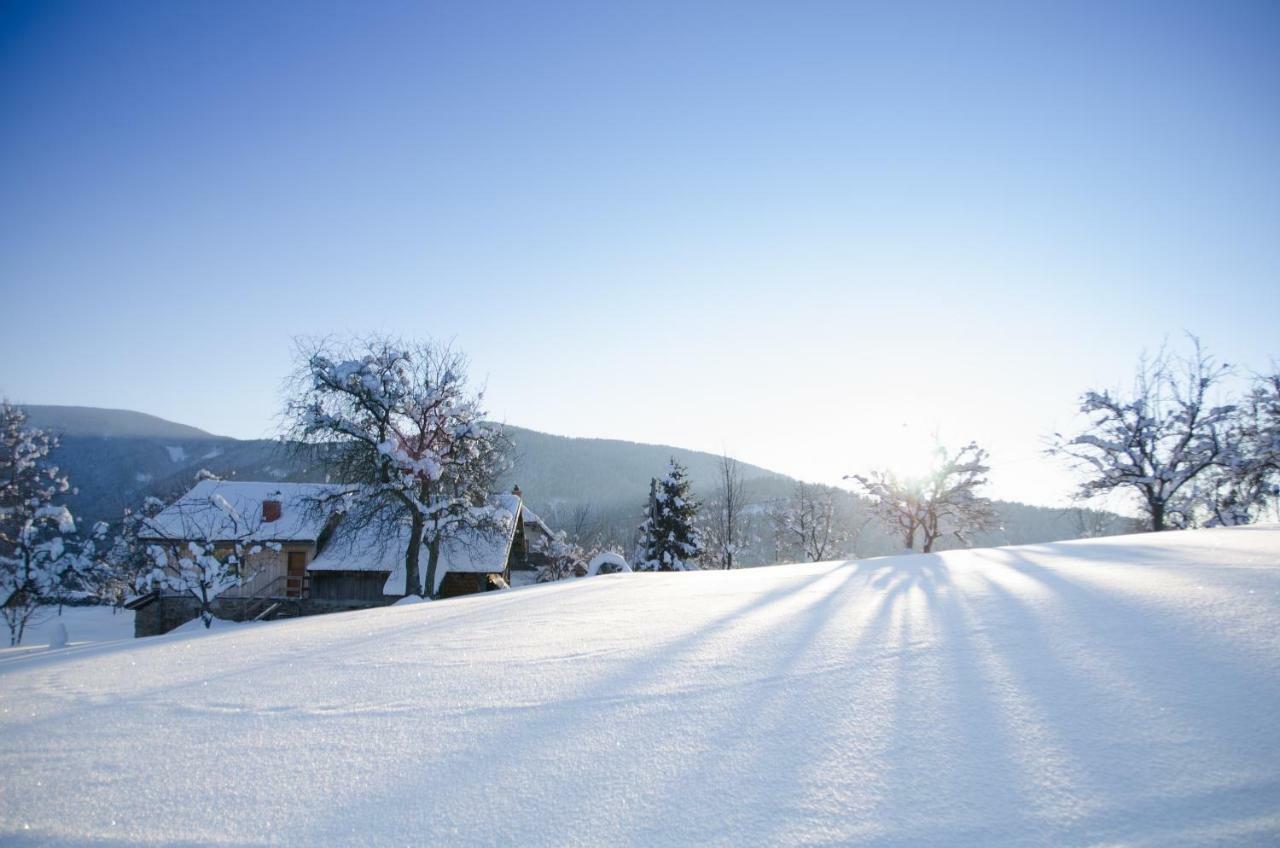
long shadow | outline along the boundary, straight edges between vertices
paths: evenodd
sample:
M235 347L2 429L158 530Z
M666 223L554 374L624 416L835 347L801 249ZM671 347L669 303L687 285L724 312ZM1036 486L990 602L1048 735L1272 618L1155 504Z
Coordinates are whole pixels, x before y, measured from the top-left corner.
M1009 552L993 552L992 559L1046 587L1077 622L1089 621L1094 631L1105 629L1112 648L1122 643L1128 650L1110 652L1120 663L1125 656L1142 657L1144 664L1126 663L1125 673L1143 682L1142 689L1163 694L1172 688L1195 691L1206 703L1188 715L1219 716L1224 727L1259 718L1254 712L1259 709L1269 711L1272 719L1280 708L1280 675L1266 673L1266 663L1277 664L1272 656L1241 656L1240 644L1216 638L1208 626L1193 627L1194 623L1157 607L1124 601L1119 593L1096 588L1087 583L1071 580L1051 569ZM1106 617L1099 621L1099 611Z
M1178 784L1184 785L1186 764L1205 754L1186 747L1191 741L1213 753L1195 776L1261 774L1273 780L1280 751L1273 738L1280 705L1275 683L1240 668L1185 636L1185 623L1141 606L1120 601L1115 595L1070 580L1049 569L1010 552L992 552L986 557L1045 588L1065 623L1052 632L1043 613L1029 611L1025 600L984 574L989 589L1009 629L1028 638L1022 649L1005 650L1005 660L1021 681L1022 691L1034 698L1100 791L1093 794L1109 801L1103 808L1081 812L1068 831L1075 838L1101 839L1142 810L1159 812L1157 819L1196 820L1186 809L1175 809ZM1241 816L1280 810L1280 799L1249 798L1244 790L1225 793L1239 804ZM1198 787L1195 792L1211 796L1219 789ZM1063 653L1081 658L1074 663L1063 662ZM1098 673L1114 683L1110 688L1099 682ZM1222 818L1218 810L1203 810L1211 818Z
M888 742L867 767L880 767L883 774L871 794L879 800L846 823L844 839L877 844L915 845L931 823L946 822L947 829L989 833L992 821L1004 821L1025 809L1028 800L1017 777L1011 745L1000 729L1000 717L991 699L990 686L975 662L971 620L964 609L945 562L935 555L919 555L870 566L872 585L886 592L875 622L860 642L858 654L881 654L871 661L891 662ZM897 638L889 655L880 640L890 635L896 620ZM814 755L810 769L826 774L827 764ZM770 841L783 841L780 822ZM838 818L829 825L839 829Z
M1030 614L1019 598L988 578L988 589L1003 602L1008 623L1029 637L1041 651L1009 654L1009 662L1028 694L1078 757L1091 781L1093 798L1106 798L1105 806L1078 816L1062 836L1101 842L1145 815L1158 822L1176 820L1188 825L1197 820L1196 814L1188 810L1169 780L1181 780L1189 755L1183 740L1191 739L1223 752L1231 744L1193 712L1170 717L1169 712L1184 712L1151 702L1160 698L1161 689L1141 670L1129 663L1111 670L1111 675L1133 686L1128 699L1115 690L1103 690L1091 674L1056 657L1061 636L1043 626L1043 617ZM1277 811L1277 798L1249 798L1244 789L1225 790L1217 787L1198 790L1198 794L1233 802L1245 816ZM1100 664L1120 666L1122 652L1098 650L1096 642L1075 646L1093 652ZM1219 808L1200 811L1219 821L1228 816ZM1217 756L1215 767L1229 766ZM1241 763L1229 763L1231 771L1238 771ZM1133 693L1149 697L1135 701Z
M703 742L692 767L665 781L670 791L646 805L653 810L675 809L698 801L698 786L717 791L716 809L731 811L728 821L707 822L704 830L675 832L677 841L771 844L813 840L812 829L842 842L868 839L888 821L897 844L912 845L931 821L946 820L973 833L985 833L1026 806L1006 739L992 730L999 725L986 684L973 661L968 623L941 559L928 555L855 563L840 586L793 616L795 626L762 634L758 639L774 650L765 677L769 686L745 685L731 688L732 701L716 706L731 719ZM672 835L669 823L639 823L631 830L629 842L646 845ZM840 616L851 593L868 592L868 604L852 612L847 641L838 643L845 621ZM888 698L887 714L871 709L865 719L848 715L850 706L867 704L869 697ZM790 685L811 673L838 677L839 685L804 687ZM829 700L847 685L848 699ZM868 727L861 722L887 722L887 727ZM1030 820L1021 824L1035 832L1041 827ZM859 784L865 778L878 784L874 789ZM872 697L858 689L865 684L875 691ZM939 719L952 719L946 728L938 729ZM846 771L833 780L832 770Z
M815 652L815 642L825 635L832 639L842 638L834 622L845 608L850 596L865 588L867 573L853 564L843 564L829 573L839 581L813 602L791 612L785 620L761 628L751 639L734 642L734 653L749 658L764 657L765 661L749 663L751 677L721 686L707 699L725 719L709 734L701 724L696 755L686 758L684 767L645 794L645 808L658 811L680 808L710 794L709 803L733 809L732 821L698 821L698 832L680 831L674 838L689 844L707 844L733 829L737 838L764 842L766 829L777 821L776 808L795 803L789 796L798 782L795 777L805 764L797 754L801 742L809 737L815 718L824 708L805 700L814 690L793 685L804 676L842 674L843 668L826 665L802 669L805 656ZM669 821L649 819L630 822L626 830L630 844L646 845L672 838ZM851 644L857 644L864 624L846 634Z
M215 651L225 641L252 635L279 639L274 651L260 651L261 662L234 664L218 672L210 663L192 662L188 656L177 667L192 672L181 683L160 674L154 686L143 687L131 682L126 693L115 697L98 689L84 697L55 684L46 688L62 691L66 700L27 721L8 716L5 725L16 730L53 723L73 716L91 721L95 711L117 708L123 703L164 708L182 701L187 692L200 692L203 698L208 686L269 670L287 678L293 653L306 656L316 647L306 640L309 630L323 629L322 639L333 644L327 659L338 669L345 657L363 659L367 647L403 636L403 627L412 627L414 635L423 639L423 650L419 657L425 664L431 661L430 639L437 631L467 621L476 610L446 601L429 603L403 610L369 609L260 624L208 633L183 633L85 646L89 650L63 656L59 651L14 659L32 661L27 669L15 663L4 674L32 673L49 682L61 674L77 670L66 666L92 660L91 672L103 672L102 661L126 652L142 663L149 661L165 662L175 651L193 647L199 655ZM377 633L334 642L334 628L349 625L352 630L376 623ZM583 596L607 590L606 584L592 585L585 583L572 586L577 600L588 600ZM481 598L491 609L529 602L529 598ZM245 719L257 716L252 711L245 711ZM388 620L387 612L404 620ZM154 701L155 695L164 695L163 703ZM343 681L335 679L335 687L341 687ZM157 651L166 656L154 658Z
M443 772L464 777L449 784L448 800L454 803L495 792L517 794L521 762L537 760L566 745L581 744L584 735L614 733L612 708L622 705L634 707L650 699L662 702L673 700L670 692L647 696L640 691L711 637L743 619L750 618L827 577L828 571L787 580L772 590L756 595L673 639L661 640L655 647L614 671L576 684L576 691L540 695L543 703L538 709L496 707L491 713L508 713L505 724L478 737L475 743L452 751L433 765ZM351 796L315 824L313 832L320 835L346 819L348 807L388 793L402 795L404 791L390 782L377 790L367 789L358 796ZM432 806L438 799L415 795L398 808L424 822L439 820L441 810ZM575 798L567 791L561 803L573 805ZM500 762L489 758L500 755Z
M1110 809L1083 815L1069 831L1049 828L1016 830L985 825L920 820L908 835L888 834L849 842L869 848L920 848L930 846L984 846L1080 846L1127 845L1163 848L1177 846L1273 846L1280 843L1280 821L1275 814L1275 805L1261 802L1280 793L1280 782L1270 781L1148 798L1124 809ZM1010 810L1010 822L1017 821L1018 810Z
M579 700L584 702L592 699L590 692L601 693L593 697L602 702L606 701L628 676L637 681L645 678L641 668L647 666L652 673L665 660L699 644L708 632L713 632L729 624L735 619L780 600L823 578L826 574L817 574L806 578L798 576L770 591L752 598L708 623L702 629L692 631L677 640L667 642L654 651L651 661L638 660L631 671L624 670L598 684L588 684L588 696ZM351 747L346 741L327 737L323 730L323 723L312 721L300 723L282 724L276 715L246 714L243 725L238 723L225 729L226 733L235 733L234 727L243 726L247 742L252 742L260 755L290 736L302 731L316 739L316 752L322 755L325 748L345 751ZM551 707L531 716L528 709L517 706L510 708L509 728L505 736L505 743L481 750L481 754L502 751L508 753L517 750L521 742L528 745L542 744L541 736L547 735L560 720L556 716L556 699L550 698ZM109 703L95 704L79 703L66 712L79 724L94 722L99 711L119 706L121 699L115 699ZM237 667L220 675L203 675L202 680L251 675L257 671L280 664L278 658L268 658L266 662ZM201 681L194 681L173 694L172 700L181 701L187 689L200 685ZM419 725L426 731L438 717L431 715L420 715ZM414 798L415 807L431 806L430 798ZM147 771L152 767L145 762L150 756L143 756L136 766ZM465 748L454 759L465 760L471 755ZM332 825L339 826L350 823L339 815ZM162 758L176 754L176 749L155 754ZM409 756L419 756L411 748L403 752ZM487 764L476 762L477 770L482 772ZM480 794L490 791L492 787L479 787ZM376 735L379 731L376 725L367 725ZM400 723L391 731L398 732L405 727ZM46 716L38 722L46 725L51 720ZM209 779L217 781L223 779L210 774ZM201 644L217 637L209 636ZM347 644L346 653L354 650ZM279 727L279 732L273 731L272 726ZM170 728L181 735L181 730ZM146 721L144 713L139 720ZM334 810L330 804L325 810ZM351 798L350 794L338 797ZM430 738L424 733L423 740Z
M1024 785L1017 763L1017 741L1011 738L1008 719L993 696L993 681L978 660L980 649L976 635L982 628L970 610L944 561L936 555L922 555L929 563L930 578L917 583L925 599L925 610L936 637L927 649L902 653L898 673L904 695L896 710L897 755L893 760L889 792L900 808L902 844L913 844L923 822L950 820L953 826L990 830L990 822L1016 820L1030 808L1033 798Z

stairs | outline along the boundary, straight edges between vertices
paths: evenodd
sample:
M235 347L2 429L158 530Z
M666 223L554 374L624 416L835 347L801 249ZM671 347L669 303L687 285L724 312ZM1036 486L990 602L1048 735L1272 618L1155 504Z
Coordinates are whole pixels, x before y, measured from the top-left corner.
M264 621L288 617L295 617L301 614L300 598L287 596L291 587L288 575L282 575L259 589L246 602L239 621Z

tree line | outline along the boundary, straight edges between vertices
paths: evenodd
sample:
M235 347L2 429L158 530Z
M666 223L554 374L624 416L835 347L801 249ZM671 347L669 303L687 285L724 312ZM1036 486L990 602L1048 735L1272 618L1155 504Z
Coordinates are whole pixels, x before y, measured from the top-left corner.
M466 358L451 346L376 338L302 342L285 400L284 439L343 485L316 499L315 510L342 512L347 529L403 539L405 594L431 596L437 592L441 546L459 533L484 531L511 519L491 503L497 481L512 459L502 427L489 421L481 393L468 384ZM788 496L753 500L738 460L723 455L706 501L694 498L686 469L672 459L663 476L653 478L632 536L593 527L588 506L554 517L563 528L545 553L539 579L552 580L616 569L659 571L742 567L747 552L770 548L772 561L815 561L858 554L860 535L870 525L896 537L904 550L931 552L941 543L969 545L977 534L999 526L999 511L985 493L990 471L988 450L973 441L954 449L937 444L928 472L908 477L884 467L846 476L859 498L833 488L797 482ZM1247 523L1280 506L1280 372L1247 376L1244 391L1229 392L1241 375L1231 366L1218 362L1192 337L1190 354L1176 355L1165 349L1140 359L1131 390L1086 390L1080 397L1081 426L1074 434L1053 434L1046 452L1080 472L1076 534L1108 533L1107 514L1086 508L1092 499L1118 492L1129 494L1149 531ZM42 605L79 597L119 600L132 593L159 588L196 597L207 625L212 620L211 601L228 586L247 580L246 562L264 548L252 518L238 515L226 501L186 505L183 538L157 541L143 529L166 504L153 498L126 510L119 521L82 530L61 501L73 486L52 460L58 437L30 426L19 406L0 403L0 609L16 645Z

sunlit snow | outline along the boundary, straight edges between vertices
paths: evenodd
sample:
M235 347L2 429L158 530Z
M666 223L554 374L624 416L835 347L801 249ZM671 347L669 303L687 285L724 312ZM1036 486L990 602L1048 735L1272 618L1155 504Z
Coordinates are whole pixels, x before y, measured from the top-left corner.
M724 572L608 575L452 600L0 658L0 842L354 845L1083 845L1276 844L1280 831L1280 527L1126 536L1092 541Z

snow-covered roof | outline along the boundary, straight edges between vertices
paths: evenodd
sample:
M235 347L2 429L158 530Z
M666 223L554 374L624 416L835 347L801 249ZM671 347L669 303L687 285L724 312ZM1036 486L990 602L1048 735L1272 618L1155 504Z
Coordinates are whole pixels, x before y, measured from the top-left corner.
M317 539L328 520L328 515L308 507L314 499L340 492L346 487L331 484L202 480L181 498L144 523L144 527L140 534L143 538L228 540L237 539L264 541L311 541ZM280 501L280 518L269 522L264 521L263 501Z
M408 528L402 528L400 533L390 534L375 525L345 534L340 527L328 545L307 567L308 571L356 571L389 572L383 594L403 595L405 581L404 556L408 541ZM485 509L492 512L492 528L463 531L447 539L442 543L434 593L447 573L499 573L506 569L521 503L513 494L496 495L492 506ZM420 573L425 581L427 554L424 546L420 559Z
M553 538L555 535L547 524L535 513L522 504L522 513L523 523L527 533L531 529L545 534L549 538Z

